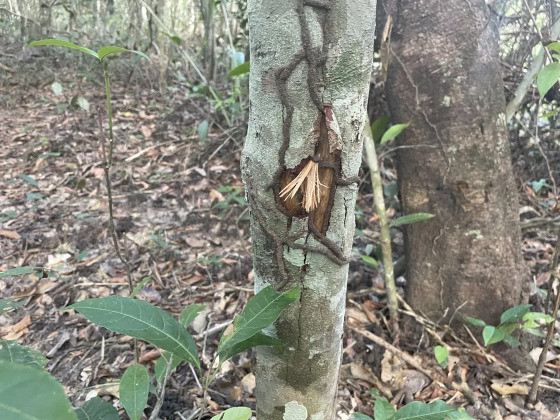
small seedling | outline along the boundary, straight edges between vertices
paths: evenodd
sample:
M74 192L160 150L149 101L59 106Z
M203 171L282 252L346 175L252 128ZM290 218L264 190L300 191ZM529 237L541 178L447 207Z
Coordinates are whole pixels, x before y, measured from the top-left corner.
M484 321L480 319L467 317L466 320L470 323L476 326L483 327L482 335L484 340L484 345L487 346L503 341L512 346L518 346L521 344L519 340L511 335L518 329L523 330L536 335L540 335L537 329L542 326L554 321L553 317L544 313L534 312L530 312L531 305L520 305L507 310L500 316L500 324L496 326L487 325Z

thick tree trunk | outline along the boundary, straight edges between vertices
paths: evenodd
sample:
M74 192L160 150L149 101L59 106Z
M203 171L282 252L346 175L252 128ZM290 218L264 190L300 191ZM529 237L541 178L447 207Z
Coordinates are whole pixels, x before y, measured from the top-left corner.
M257 414L259 419L268 420L282 419L286 402L296 401L305 406L311 419L334 419L338 372L341 354L347 273L347 259L351 252L354 229L354 208L357 189L356 178L361 162L362 138L369 81L371 72L375 14L374 0L248 0L251 54L249 129L242 159L242 167L247 196L251 207L255 284L257 291L272 283L279 289L301 285L301 300L287 309L275 326L274 331L286 344L285 349L258 348L256 352ZM310 171L301 191L292 199L280 198L281 190L298 175L302 178L306 170ZM313 174L318 172L318 182L312 182Z
M498 61L497 38L484 0L399 0L397 5L390 45L388 78L386 87L392 116L395 122L411 122L410 126L400 137L399 164L399 177L404 213L427 212L435 214L436 218L407 227L406 248L408 263L408 285L407 298L413 307L435 320L459 319L466 314L496 323L504 309L521 303L526 274L520 251L520 236L517 193L512 174L502 80Z

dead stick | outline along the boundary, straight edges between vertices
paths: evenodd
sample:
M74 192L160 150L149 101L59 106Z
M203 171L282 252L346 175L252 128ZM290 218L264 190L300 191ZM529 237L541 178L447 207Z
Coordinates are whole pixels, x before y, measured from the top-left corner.
M417 370L423 373L427 376L431 378L433 376L433 372L431 372L422 367L413 357L394 346L383 339L372 333L366 330L362 330L355 328L349 328L353 331L363 336L389 351L399 357L411 366Z

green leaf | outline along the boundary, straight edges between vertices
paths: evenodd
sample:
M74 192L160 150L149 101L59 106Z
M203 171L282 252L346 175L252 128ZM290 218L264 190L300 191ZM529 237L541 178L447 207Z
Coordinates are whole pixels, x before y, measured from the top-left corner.
M181 46L182 40L179 36L168 34L170 33L163 32L162 33L170 38L176 45Z
M522 319L524 322L521 328L537 328L541 326L535 321L540 320L546 324L549 324L554 321L554 317L547 314L543 314L542 312L527 312Z
M383 397L378 396L375 401L374 410L374 420L396 420L397 410Z
M3 298L5 299L0 299L0 315L7 312L12 309L15 309L24 305L26 301L17 301L16 298Z
M559 41L555 41L545 46L549 49L558 52L560 52L560 43Z
M250 408L244 407L232 407L221 413L211 418L211 420L248 420L252 417L252 412Z
M392 140L400 134L403 130L409 126L408 122L405 124L396 124L390 127L383 135L381 139L380 144L384 144Z
M0 361L0 420L43 420L47 419L66 420L78 420L60 384L51 376L42 370L27 366Z
M374 420L371 417L361 413L355 413L354 416L353 420L359 420L363 419L368 420Z
M107 46L102 48L97 52L97 54L99 59L101 60L106 56L110 54L118 53L123 52L128 52L136 54L140 56L149 60L151 58L144 53L140 51L135 50L131 50L120 47L114 46Z
M198 127L198 137L200 141L204 141L207 137L209 128L209 124L207 120L205 120L201 122Z
M4 277L20 275L28 274L32 274L38 272L42 272L42 267L16 267L18 268L9 269L0 273L0 278Z
M179 321L183 327L187 328L194 320L207 306L195 304L191 304L184 308L179 317Z
M467 317L466 316L466 320L473 325L483 327L487 326L486 325L486 324L483 320L475 318Z
M388 116L383 116L379 118L373 123L371 125L372 139L373 137L374 142L378 142L382 137L385 131L390 120Z
M222 361L231 356L233 351L237 349L239 344L247 340L252 337L263 329L273 324L278 318L283 310L289 305L299 299L300 293L300 288L296 287L288 291L282 292L277 292L273 286L268 286L255 295L252 299L250 299L242 313L235 318L232 331L227 335L222 335L218 349L218 353Z
M169 361L169 358L172 358L171 364L169 370L170 374L184 361L180 359L171 355L167 352L162 352L161 356L157 360L154 366L154 371L157 383L161 383L165 375L167 369L167 365Z
M511 346L515 346L516 347L521 345L521 342L517 339L510 335L506 335L503 340L505 343Z
M70 42L56 39L43 39L45 40L34 41L29 44L31 47L38 46L48 45L53 46L60 46L81 51L94 57L99 59L98 54L94 51L89 49Z
M228 73L226 77L230 77L239 76L250 72L250 62L248 62L248 61L241 64L233 69Z
M145 367L140 364L136 363L129 366L126 370L120 382L119 391L119 397L122 404L131 420L141 420L143 411L146 407L148 398L150 381L148 373Z
M75 410L78 420L120 420L120 418L117 411L112 404L98 397L94 397L84 403L81 408Z
M392 221L390 225L391 227L395 227L415 223L422 221L427 220L434 217L434 215L429 213L415 213L402 216Z
M435 346L434 349L435 358L440 365L445 368L448 366L449 358L449 350L447 347L439 346Z
M20 345L17 341L5 340L0 340L0 361L4 361L43 369L47 365L47 360L42 353L25 346Z
M397 411L396 420L445 420L451 413L456 411L456 408L450 406L442 400L438 400L427 404L420 402L413 402L404 406Z
M19 174L20 178L24 180L26 182L35 187L38 187L38 184L36 180L32 177L28 175L24 174Z
M220 362L223 362L228 359L248 349L260 346L280 347L284 344L280 339L264 334L261 330L254 335L245 340L227 347L220 354Z
M378 264L376 259L368 255L363 255L362 258L362 262L363 262L374 267L374 268L378 268Z
M77 97L76 102L77 106L86 111L89 111L89 107L90 107L89 103L86 98L80 95L80 96Z
M502 341L506 335L503 330L500 329L493 326L488 326L488 325L484 327L482 334L484 341L484 345L486 346Z
M474 420L466 411L463 407L461 407L454 412L449 413L448 417L446 417L446 419L451 420Z
M61 95L63 90L62 85L58 82L54 82L51 84L51 88L53 92L56 96L60 96Z
M134 299L137 294L144 286L150 279L151 281L151 276L145 276L134 288L132 292L129 297Z
M124 334L147 341L164 350L200 368L196 345L192 337L183 326L166 312L159 308L144 301L118 296L111 296L105 298L84 300L67 307L79 311L85 318L114 332Z
M539 73L537 79L537 86L540 96L544 97L546 94L558 80L560 76L560 62L554 62L544 67Z
M530 309L532 305L522 305L510 308L503 312L500 318L500 324L503 324L515 322L522 318Z

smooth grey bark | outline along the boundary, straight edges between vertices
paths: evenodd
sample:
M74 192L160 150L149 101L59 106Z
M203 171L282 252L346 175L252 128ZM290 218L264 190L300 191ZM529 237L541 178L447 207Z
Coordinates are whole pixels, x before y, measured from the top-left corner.
M305 1L301 0L248 0L251 57L249 129L242 157L242 169L247 197L251 207L251 223L254 260L255 287L257 291L270 284L284 289L300 285L302 298L285 311L273 329L286 345L284 349L256 348L257 418L265 420L282 420L286 404L295 400L306 407L309 420L334 419L338 372L340 364L348 267L346 258L350 255L354 230L354 213L357 185L352 179L357 175L361 162L362 140L369 83L372 66L375 12L374 0ZM300 200L286 202L278 196L283 183L297 174L303 163L310 164L311 157L330 166L319 169L321 200L319 207L310 214L301 207ZM332 119L332 113L338 123L339 133ZM326 210L322 207L324 203L330 204Z
M204 46L203 50L204 58L205 73L207 81L211 81L215 78L216 58L215 22L214 15L215 8L213 0L201 0L200 4L200 8L204 24Z
M513 178L506 122L504 93L498 58L497 35L484 0L399 0L394 18L386 88L392 117L395 122L410 122L410 126L399 137L399 179L404 213L429 212L437 217L407 227L405 238L408 272L407 298L412 307L436 321L460 320L466 315L482 319L496 326L503 310L521 303L524 287L528 287L527 274L521 254L517 191Z

